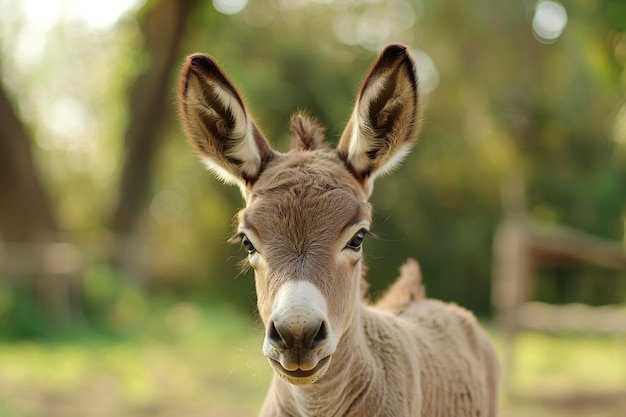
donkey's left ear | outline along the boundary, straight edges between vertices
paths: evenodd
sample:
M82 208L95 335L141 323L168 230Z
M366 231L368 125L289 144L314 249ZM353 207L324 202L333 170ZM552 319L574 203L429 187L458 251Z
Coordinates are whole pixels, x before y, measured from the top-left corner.
M411 148L420 126L420 115L418 85L415 63L405 45L393 44L386 47L378 57L365 79L359 92L353 113L341 138L337 150L355 176L371 189L374 178L391 170L404 158Z

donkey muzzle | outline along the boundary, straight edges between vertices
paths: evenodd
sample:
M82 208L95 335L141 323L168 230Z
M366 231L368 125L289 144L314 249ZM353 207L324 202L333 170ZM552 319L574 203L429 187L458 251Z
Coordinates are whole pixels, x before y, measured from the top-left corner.
M311 382L322 376L329 364L336 347L327 315L326 300L319 290L312 284L306 281L286 282L275 297L272 313L267 323L265 339L263 349L264 353L278 374L294 384L303 384Z

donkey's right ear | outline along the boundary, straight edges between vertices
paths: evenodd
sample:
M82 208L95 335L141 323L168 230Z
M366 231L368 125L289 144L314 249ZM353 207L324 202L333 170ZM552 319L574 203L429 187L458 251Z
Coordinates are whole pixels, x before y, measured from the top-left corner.
M357 179L363 183L371 194L374 179L396 167L410 150L415 140L420 124L420 113L418 83L415 63L408 48L400 44L391 44L384 49L376 60L362 84L353 113L337 147L340 156Z
M180 76L178 102L182 124L190 141L207 167L225 182L239 185L245 195L246 186L256 181L265 164L273 158L274 153L266 140L253 121L236 89L212 58L204 54L193 54L186 59Z

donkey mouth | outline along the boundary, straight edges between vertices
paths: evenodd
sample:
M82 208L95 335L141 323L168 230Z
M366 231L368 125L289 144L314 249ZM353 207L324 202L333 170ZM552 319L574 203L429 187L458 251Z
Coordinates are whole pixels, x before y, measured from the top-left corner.
M331 354L318 362L315 367L309 370L303 370L299 368L291 371L284 368L279 361L268 357L270 363L279 374L291 381L297 384L298 382L303 383L309 382L308 380L317 375L318 373L323 374L331 359Z

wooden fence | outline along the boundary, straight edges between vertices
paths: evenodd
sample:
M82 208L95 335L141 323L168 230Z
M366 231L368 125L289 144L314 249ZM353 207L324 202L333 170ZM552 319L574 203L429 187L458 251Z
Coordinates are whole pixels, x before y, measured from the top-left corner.
M85 272L93 263L105 263L124 273L124 277L137 286L143 286L142 278L148 269L149 249L146 243L135 236L122 237L105 234L92 237L86 245L68 240L52 242L0 242L0 284L4 283L14 290L27 294L36 304L37 310L47 317L51 325L64 325L83 315L83 306L81 302L81 286L85 278Z
M75 244L64 242L35 244L31 243L3 243L0 247L0 279L9 281L9 285L16 290L30 293L37 304L38 309L54 323L62 324L70 320L73 315L80 314L79 282L83 268L84 256Z
M626 251L622 243L598 238L589 234L563 226L550 225L528 219L525 197L521 181L510 178L502 187L502 196L505 216L494 237L492 282L492 299L495 315L495 322L504 338L503 379L504 390L510 395L515 396L511 386L511 375L515 369L514 364L513 347L516 334L525 329L551 333L574 332L589 334L626 334L626 305L610 305L595 307L582 304L554 305L533 301L535 294L535 273L537 268L547 265L580 265L589 264L626 271Z

